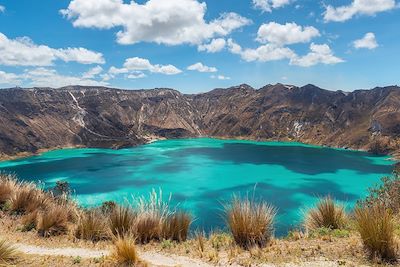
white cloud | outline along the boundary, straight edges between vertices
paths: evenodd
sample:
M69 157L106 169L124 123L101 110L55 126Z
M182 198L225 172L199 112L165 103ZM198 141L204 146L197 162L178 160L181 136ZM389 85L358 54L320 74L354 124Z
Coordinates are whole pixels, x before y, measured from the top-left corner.
M0 5L0 13L4 13L6 8L4 6Z
M290 65L296 65L304 67L309 67L320 63L325 64L334 64L344 62L344 60L333 55L333 52L327 44L323 44L319 45L317 44L311 43L310 47L310 51L307 55L300 57L292 50L290 48L278 46L274 44L270 43L262 45L257 48L253 49L244 49L239 45L232 40L233 39L228 39L228 48L231 53L240 55L242 59L249 62L256 61L263 62L274 61L278 60L289 59Z
M205 51L209 53L213 53L221 51L225 47L226 43L225 39L221 38L219 38L211 40L211 42L207 44L203 44L198 46L198 51Z
M21 79L17 75L13 73L9 73L2 71L0 71L0 85L5 85L12 86L19 85L22 83Z
M212 75L210 76L212 79L225 80L229 80L232 78L222 75Z
M369 49L374 49L378 47L378 44L375 37L375 34L371 32L367 32L364 37L360 39L354 41L353 44L356 49L364 48Z
M75 48L57 49L51 48L45 45L37 45L32 42L32 40L27 37L23 37L14 39L10 39L4 34L0 33L0 65L17 66L48 66L52 65L54 61L58 59L67 62L73 61L84 64L103 64L105 61L102 54L88 50L84 48Z
M219 18L206 22L204 18L207 6L205 2L200 3L196 0L149 0L141 4L134 1L125 4L123 0L72 0L67 9L61 10L61 13L71 21L75 27L110 29L116 27L123 27L117 34L117 42L121 44L132 44L140 42L153 42L161 44L176 45L185 43L199 45L212 38L226 36L235 30L251 23L249 19L243 17L235 13L224 13Z
M263 45L255 49L242 49L242 47L234 42L231 38L228 41L228 48L232 53L240 55L242 59L249 62L254 61L259 61L263 62L280 60L285 59L290 59L296 55L290 48L282 47L276 45L271 43Z
M307 26L303 27L295 23L291 23L281 24L275 22L271 22L266 24L262 24L259 28L257 35L257 41L264 43L270 42L278 45L282 45L300 43L305 43L310 41L311 39L320 35L319 31L315 28L311 26Z
M117 68L113 66L111 67L110 68L108 72L110 74L115 75L127 73L129 72L129 70L125 68Z
M274 9L282 7L290 3L292 1L290 0L252 0L254 8L259 9L265 12L271 12L273 8Z
M142 72L133 72L135 73L128 74L126 77L130 79L137 79L146 77L146 75Z
M170 65L163 65L157 64L155 65L151 64L149 60L147 59L136 57L132 57L134 58L129 58L125 60L125 62L123 66L129 71L149 71L155 73L159 73L169 75L173 75L181 73L182 71L174 66L169 64Z
M102 72L103 72L103 68L101 66L98 66L94 67L90 69L81 76L86 79L91 79L98 75Z
M108 85L106 82L93 80L88 78L76 76L64 75L59 74L56 70L49 68L40 67L38 68L25 70L24 74L19 77L24 79L26 83L30 86L45 87L54 87L56 88L71 85L75 85L98 86L104 86Z
M395 0L353 0L351 4L343 6L335 7L328 5L324 14L324 19L326 22L331 21L342 22L350 19L356 15L369 15L371 16L377 13L389 10L396 8L396 4Z
M201 72L216 72L218 71L217 68L213 67L211 67L204 65L200 62L198 62L186 68L189 70Z
M308 67L313 66L320 63L325 64L335 64L339 63L344 62L344 60L338 57L334 56L332 51L328 45L326 44L316 44L312 43L310 46L310 50L311 50L307 55L300 57L296 55L291 58L290 63L292 65L297 65L303 67Z

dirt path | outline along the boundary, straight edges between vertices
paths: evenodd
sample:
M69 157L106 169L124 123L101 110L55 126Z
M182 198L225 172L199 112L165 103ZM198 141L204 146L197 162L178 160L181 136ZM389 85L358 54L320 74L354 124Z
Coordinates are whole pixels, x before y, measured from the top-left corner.
M14 247L19 251L25 254L47 256L60 256L71 257L92 258L97 258L110 255L110 250L96 250L81 248L63 247L65 248L49 248L24 244L15 244ZM152 266L167 266L165 267L174 266L184 266L205 267L209 267L213 266L201 261L182 256L172 255L167 256L160 253L154 252L141 252L139 254L141 259L147 262Z

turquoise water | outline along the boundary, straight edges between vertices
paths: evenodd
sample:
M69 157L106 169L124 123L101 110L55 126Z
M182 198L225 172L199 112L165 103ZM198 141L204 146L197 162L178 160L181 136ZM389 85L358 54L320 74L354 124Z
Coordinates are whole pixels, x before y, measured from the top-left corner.
M276 206L279 214L276 224L278 235L283 234L301 221L302 210L316 202L316 197L330 194L351 208L357 199L366 195L367 188L379 182L380 177L391 173L393 163L386 157L377 157L364 152L334 149L305 145L297 143L239 141L201 138L199 139L168 140L128 149L117 150L105 149L68 149L51 151L41 155L12 161L0 162L0 170L15 173L22 179L30 181L40 181L50 188L59 180L67 180L75 191L76 197L80 204L87 206L97 205L110 199L121 202L134 196L147 195L153 188L162 190L165 196L172 192L172 201L189 210L196 216L194 227L200 227L206 230L213 228L223 228L224 223L221 215L222 203L231 197L233 193L244 195L248 193L260 199L264 199Z

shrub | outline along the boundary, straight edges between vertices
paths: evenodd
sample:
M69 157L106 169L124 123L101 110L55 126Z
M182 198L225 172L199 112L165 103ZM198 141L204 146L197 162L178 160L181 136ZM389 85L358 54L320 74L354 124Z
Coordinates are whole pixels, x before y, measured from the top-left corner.
M109 215L109 228L113 235L118 236L123 236L131 231L131 229L133 226L136 215L135 214L130 207L126 206L117 206Z
M5 240L0 240L0 265L3 266L7 266L13 262L18 256L18 254L15 248L7 243Z
M365 200L359 201L359 205L371 207L375 205L379 205L387 209L391 210L394 214L398 214L400 211L400 172L395 170L392 176L386 177L381 178L381 184L376 186L369 189L369 193Z
M128 237L124 237L124 238L119 237L115 242L114 246L114 250L112 254L112 257L120 264L122 264L128 266L136 266L141 265L141 264L136 248L134 239Z
M94 242L107 239L108 237L108 227L106 219L104 215L100 211L96 210L90 210L92 211L83 212L78 220L77 225L75 232L75 237L81 239L90 240Z
M319 200L315 208L309 210L305 218L305 226L307 230L314 230L318 228L339 229L343 228L345 224L346 220L346 214L343 206L336 204L334 200L329 196Z
M57 205L53 204L45 211L39 213L38 218L37 229L40 236L46 237L63 234L67 232L68 228L68 212L66 211L67 207L63 205Z
M387 261L394 261L396 258L396 246L394 236L395 227L392 214L386 209L377 205L367 207L357 207L355 210L356 227L361 237L363 243L371 258L378 258Z
M17 187L11 198L10 203L10 208L11 212L18 214L23 214L27 212L31 212L36 210L45 208L49 201L49 196L48 196L40 190L36 188L34 184L25 184Z
M100 208L100 209L104 214L108 214L112 212L117 206L117 204L113 201L107 201L103 202Z
M165 239L169 239L175 241L181 242L182 241L186 241L188 234L190 225L192 220L190 214L182 211L181 212L177 212L172 214L168 216L164 222L163 227L163 236Z
M255 246L264 247L269 242L273 235L274 226L273 225L276 214L275 208L264 202L257 203L248 198L242 199L234 196L230 204L225 206L224 208L226 216L227 224L231 232L236 243L243 248L248 249Z
M57 181L56 184L52 190L52 192L55 197L59 197L68 199L71 194L72 191L70 185L67 181Z

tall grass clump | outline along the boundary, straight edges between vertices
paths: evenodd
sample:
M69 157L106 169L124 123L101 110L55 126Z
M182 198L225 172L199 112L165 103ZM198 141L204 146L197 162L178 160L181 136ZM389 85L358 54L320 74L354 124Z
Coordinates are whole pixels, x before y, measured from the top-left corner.
M4 205L11 199L13 192L15 192L16 191L18 187L18 183L15 177L11 175L1 174L0 172L0 209L3 209Z
M273 236L274 226L274 221L276 214L276 209L272 206L263 201L257 202L251 200L247 197L242 199L234 195L230 203L224 206L224 210L228 227L236 243L240 246L246 249L249 249L255 246L263 247L266 246Z
M343 206L335 203L335 202L330 196L326 196L328 197L321 198L316 205L316 207L309 210L305 216L305 221L304 223L307 230L314 230L318 228L339 229L343 228L345 225L347 216Z
M51 204L45 211L43 211L38 214L37 229L40 236L47 237L55 235L60 235L66 233L68 230L68 207L64 205Z
M126 266L146 266L146 264L142 263L139 258L136 248L134 239L129 237L118 237L115 242L114 247L114 249L112 253L112 257L120 264Z
M18 255L17 251L16 250L13 246L9 244L4 240L0 240L0 266L7 266L11 265L12 262L17 259Z
M10 202L10 211L16 214L23 214L35 211L35 210L47 208L46 207L49 201L49 196L39 189L32 183L28 183L24 184L21 184L16 188L11 197Z
M161 240L162 236L164 223L171 214L169 207L170 197L168 201L164 201L162 195L161 189L158 194L154 189L150 194L149 198L141 197L138 200L136 204L137 214L133 230L137 242L143 243L147 243L153 240Z
M168 239L179 242L186 241L192 219L191 215L188 213L183 211L179 211L169 215L164 222L163 227L163 238Z
M397 246L395 240L395 225L393 217L390 211L385 208L378 205L372 206L356 207L355 212L356 227L361 237L364 246L372 259L379 259L390 262L396 260Z
M89 210L91 211L82 212L79 217L75 231L75 237L81 239L90 240L95 242L108 239L108 226L106 218L104 214L97 210Z
M116 206L110 211L109 216L108 222L111 233L115 236L123 236L127 234L128 233L130 233L135 221L136 215L131 208L132 207L126 206Z

